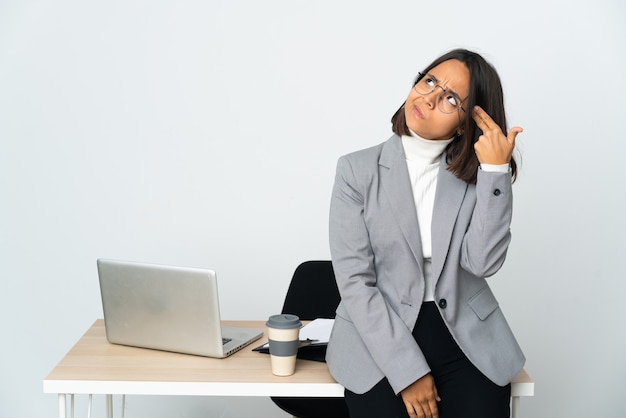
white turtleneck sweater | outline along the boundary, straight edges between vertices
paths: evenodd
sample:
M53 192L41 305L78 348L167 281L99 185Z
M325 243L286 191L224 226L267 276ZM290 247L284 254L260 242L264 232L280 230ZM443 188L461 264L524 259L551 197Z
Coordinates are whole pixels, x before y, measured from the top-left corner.
M431 260L432 252L432 234L431 227L438 172L440 164L440 158L446 147L453 140L426 140L411 132L412 136L403 136L402 140L417 213L417 217L420 230L422 251L424 259L425 291L425 301L434 301L434 280L432 276Z
M421 238L422 249L424 260L424 266L425 288L424 301L433 301L435 280L432 276L432 233L431 228L438 173L440 164L440 158L446 147L454 139L444 140L426 140L411 131L412 136L402 136L402 142L405 153L408 170L414 198ZM503 165L481 165L481 170L505 172L509 169L509 164Z

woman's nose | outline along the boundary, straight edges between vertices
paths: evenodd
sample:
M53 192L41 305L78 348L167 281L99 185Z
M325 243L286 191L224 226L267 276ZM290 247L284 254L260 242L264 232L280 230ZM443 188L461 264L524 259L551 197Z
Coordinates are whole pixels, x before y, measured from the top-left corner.
M431 92L422 96L429 107L429 108L434 109L432 108L436 107L437 101L440 94L440 92L436 89Z

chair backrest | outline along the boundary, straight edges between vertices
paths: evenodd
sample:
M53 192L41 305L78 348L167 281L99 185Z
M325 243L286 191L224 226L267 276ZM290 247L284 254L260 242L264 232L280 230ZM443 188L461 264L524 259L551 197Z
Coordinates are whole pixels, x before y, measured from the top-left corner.
M297 267L293 275L282 309L282 313L289 313L297 315L303 320L312 320L316 318L334 318L336 309L339 303L340 298L331 261L308 261L304 262Z

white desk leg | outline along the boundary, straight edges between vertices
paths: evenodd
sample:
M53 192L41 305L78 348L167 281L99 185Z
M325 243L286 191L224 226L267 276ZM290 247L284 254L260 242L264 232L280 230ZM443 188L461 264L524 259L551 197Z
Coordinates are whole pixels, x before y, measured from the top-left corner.
M113 418L113 398L111 394L107 394L106 397L106 402L107 418Z
M520 398L519 396L516 396L512 397L512 418L520 418Z
M58 400L59 414L59 418L66 418L66 394L58 394Z

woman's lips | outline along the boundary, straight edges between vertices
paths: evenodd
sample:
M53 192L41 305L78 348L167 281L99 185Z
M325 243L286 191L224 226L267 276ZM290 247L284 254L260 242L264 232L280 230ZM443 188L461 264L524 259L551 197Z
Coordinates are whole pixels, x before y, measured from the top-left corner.
M422 119L424 115L423 114L421 110L417 105L413 105L413 112L415 116L421 119Z

